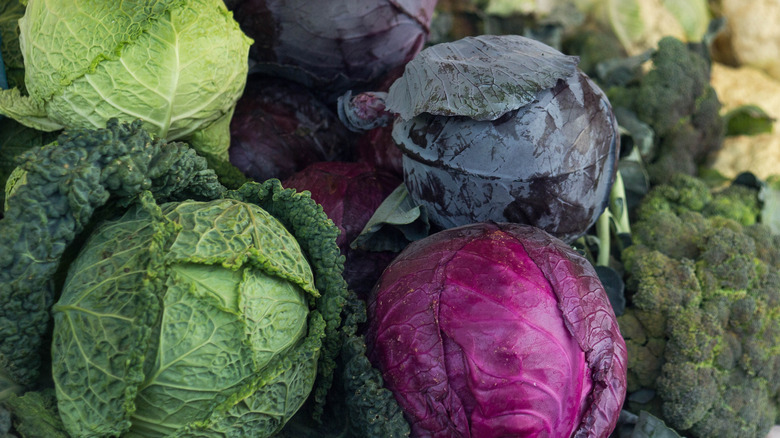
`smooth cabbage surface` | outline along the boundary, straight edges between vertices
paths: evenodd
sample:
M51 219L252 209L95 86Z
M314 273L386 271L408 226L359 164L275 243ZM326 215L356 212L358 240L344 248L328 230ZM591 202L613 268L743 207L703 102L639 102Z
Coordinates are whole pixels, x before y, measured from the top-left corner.
M394 392L416 436L448 437L555 436L607 436L614 428L625 393L625 346L605 293L592 267L563 243L537 228L514 224L477 224L443 231L411 244L386 269L368 300L369 320L367 339L370 360L382 371L386 386Z
M74 437L119 435L152 437L173 435L218 436L222 433L237 435L252 430L253 436L271 436L297 411L311 390L315 380L318 348L307 353L307 330L322 330L322 319L309 319L309 299L315 294L312 272L295 239L275 218L255 205L226 199L207 202L190 201L134 207L119 219L101 223L71 266L60 301L54 306L53 372L59 407L66 428Z

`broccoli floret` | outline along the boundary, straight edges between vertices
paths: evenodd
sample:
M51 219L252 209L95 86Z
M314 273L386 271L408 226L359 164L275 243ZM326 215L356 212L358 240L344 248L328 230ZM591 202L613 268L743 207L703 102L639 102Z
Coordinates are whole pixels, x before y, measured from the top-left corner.
M703 213L710 216L722 216L736 221L745 226L751 225L757 222L760 211L759 199L756 190L752 188L742 185L734 184L718 192L718 195L706 206L706 210Z
M758 189L737 185L722 189L711 188L695 176L676 174L665 184L654 187L637 208L632 237L634 244L623 251L622 259L626 272L626 286L629 303L626 313L618 318L629 352L635 352L628 365L629 392L652 390L656 393L654 402L640 405L628 397L628 410L637 411L658 406L652 413L687 437L764 437L780 417L780 259L780 237L759 221Z
M649 125L653 129L655 147L642 157L649 163L648 172L653 183L662 183L670 174L680 172L695 176L710 154L720 148L724 133L724 122L719 112L721 105L716 92L710 84L710 63L700 54L681 41L672 37L665 37L659 41L657 50L652 54L652 68L634 84L613 87L607 90L614 107L623 107L634 112L639 120Z

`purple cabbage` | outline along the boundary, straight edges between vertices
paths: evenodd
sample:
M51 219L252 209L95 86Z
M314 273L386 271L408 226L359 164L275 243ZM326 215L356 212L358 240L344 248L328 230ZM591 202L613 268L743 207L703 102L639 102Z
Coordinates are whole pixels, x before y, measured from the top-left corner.
M355 135L347 130L332 111L305 87L295 82L255 75L250 75L244 93L237 103L230 125L231 143L229 150L230 162L248 177L257 181L273 178L283 179L315 162L345 160L350 159Z
M364 133L357 138L355 145L355 157L356 161L365 162L377 168L386 170L402 178L403 176L403 153L392 138L392 125L372 129Z
M231 0L229 4L236 20L246 34L256 41L250 49L250 58L257 62L256 70L294 77L307 84L337 90L341 92L379 81L396 67L404 65L420 51L427 40L436 0L330 0L325 2L305 0Z
M617 124L606 96L584 73L578 71L551 88L540 92L534 101L495 120L480 121L464 117L435 116L425 113L410 120L397 122L394 127L393 135L403 152L404 179L412 197L427 208L432 222L446 228L487 220L515 222L537 226L568 242L582 236L597 220L606 207L617 170L619 147Z
M480 223L444 230L409 245L384 271L368 300L369 321L366 334L369 358L382 373L386 385L395 395L416 437L442 437L485 438L511 436L607 437L615 427L626 393L626 347L604 289L592 265L562 241L533 226L507 223Z
M351 248L350 244L361 232L380 204L402 181L400 177L362 162L320 162L311 165L284 180L283 186L295 189L299 191L308 190L312 198L322 206L325 213L335 224L341 232L337 239L337 243L345 259L344 277L348 284L361 298L365 298L383 270L398 253L390 251L373 251Z
M619 146L618 126L610 104L602 90L577 67L578 57L565 55L538 41L514 35L483 35L428 47L406 65L404 73L389 87L383 109L379 100L383 93L373 93L370 98L346 94L339 99L339 118L351 129L373 128L372 114L395 114L392 137L403 152L404 180L412 198L427 209L431 223L446 228L486 221L522 223L540 227L568 243L585 234L605 209L617 169Z

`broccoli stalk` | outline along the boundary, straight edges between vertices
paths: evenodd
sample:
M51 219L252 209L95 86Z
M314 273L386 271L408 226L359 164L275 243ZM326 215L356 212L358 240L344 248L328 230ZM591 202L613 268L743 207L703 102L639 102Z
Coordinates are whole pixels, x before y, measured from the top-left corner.
M618 320L629 351L627 408L632 411L649 410L687 437L765 437L778 418L780 403L780 237L759 221L758 189L738 184L717 190L706 185L703 180L684 174L674 174L667 183L654 187L637 208L633 229L633 244L622 253L630 306ZM652 400L640 400L639 395L654 392Z
M620 242L627 236L631 236L631 230L627 205L625 188L620 170L617 171L610 195L610 201L607 208L599 217L596 224L596 229L598 240L598 253L596 261L596 266L609 266L612 242L611 239L613 233L620 238L617 240Z

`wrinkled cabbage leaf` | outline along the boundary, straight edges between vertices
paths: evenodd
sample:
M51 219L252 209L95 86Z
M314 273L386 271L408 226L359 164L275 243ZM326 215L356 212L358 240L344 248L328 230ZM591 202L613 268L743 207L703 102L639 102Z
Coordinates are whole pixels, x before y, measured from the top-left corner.
M388 92L387 109L400 115L401 119L408 120L424 112L435 115L456 116L467 116L477 120L493 120L510 111L530 103L540 91L552 88L558 80L573 75L579 61L578 57L565 55L542 43L531 39L513 35L482 35L434 45L424 50L408 63L402 76L392 84Z
M16 166L16 157L29 149L53 142L57 138L57 133L50 133L29 128L9 118L3 118L0 121L0 189L5 188L6 182ZM5 199L5 190L0 190L0 206L4 205Z

